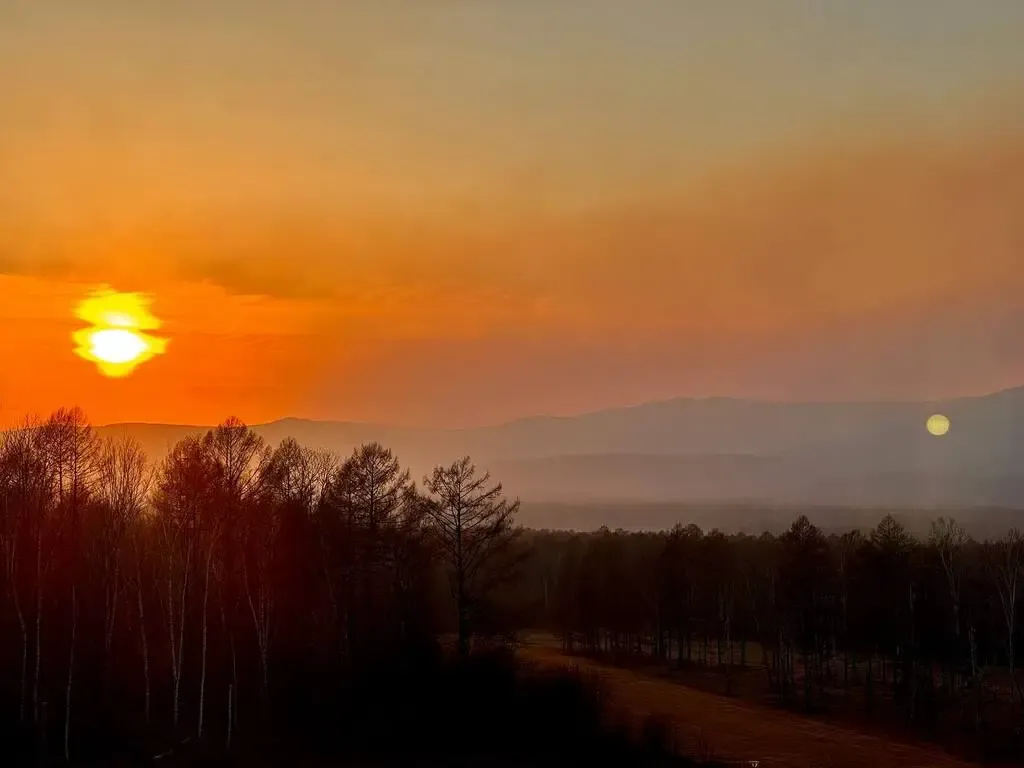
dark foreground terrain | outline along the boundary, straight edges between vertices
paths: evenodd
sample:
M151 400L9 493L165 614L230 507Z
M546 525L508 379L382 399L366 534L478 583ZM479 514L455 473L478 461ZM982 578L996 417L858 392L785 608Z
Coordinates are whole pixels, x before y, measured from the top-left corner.
M757 762L761 768L803 768L807 766L828 766L832 768L916 768L963 768L977 763L960 759L928 745L908 743L743 700L707 692L641 671L618 668L579 656L567 656L559 647L556 638L535 634L522 648L522 655L542 668L554 670L575 670L580 673L597 675L603 681L622 717L631 716L641 722L658 722L667 730L669 739L681 752L730 765Z
M208 742L199 750L191 739L164 750L159 738L115 743L94 742L83 749L82 763L105 766L152 765L161 766L310 766L493 766L561 765L610 760L623 765L689 766L697 763L673 754L669 743L656 732L632 729L629 720L618 720L610 706L607 690L595 679L581 673L517 660L513 651L501 647L481 650L465 661L445 657L437 646L435 655L411 654L396 662L344 680L332 693L329 672L320 691L306 690L292 700L282 700L261 730L247 733L233 749ZM18 751L10 738L3 765L64 765L61 758L36 759L29 743L22 742Z

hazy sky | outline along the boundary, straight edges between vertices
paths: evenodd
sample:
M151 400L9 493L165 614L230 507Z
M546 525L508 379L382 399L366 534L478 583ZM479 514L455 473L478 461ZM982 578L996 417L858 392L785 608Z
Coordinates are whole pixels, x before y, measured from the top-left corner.
M254 422L286 415L462 425L546 412L566 413L680 395L729 395L774 398L917 398L979 393L1024 383L1024 45L1024 4L1018 0L587 0L305 0L96 0L0 1L0 419L77 402L98 422L125 420L209 422L233 413ZM99 283L150 293L171 345L127 379L105 379L73 353L74 304Z

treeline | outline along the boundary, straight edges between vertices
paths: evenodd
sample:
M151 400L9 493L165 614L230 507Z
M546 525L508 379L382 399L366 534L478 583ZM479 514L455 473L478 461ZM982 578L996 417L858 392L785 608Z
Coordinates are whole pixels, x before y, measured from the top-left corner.
M0 716L9 755L90 763L130 747L147 760L158 753L300 744L327 750L408 741L437 746L509 742L525 748L533 734L559 732L566 746L583 732L599 752L600 708L580 681L519 683L507 659L466 674L471 649L531 627L556 631L568 651L598 654L615 661L718 670L724 694L755 673L780 703L809 710L856 708L871 716L891 714L932 733L958 724L988 744L1014 740L1024 700L1015 668L1024 541L1016 530L995 541L974 542L954 520L937 520L928 539L915 539L889 515L870 531L828 537L802 516L783 536L731 536L682 525L663 533L522 531L514 523L518 506L467 458L437 468L417 485L390 451L376 443L358 447L345 459L286 440L272 447L236 419L178 443L154 466L133 440L99 440L81 412L73 408L3 433L0 445ZM568 718L559 721L543 701L558 698Z
M480 721L457 709L438 638L451 633L456 657L469 656L471 635L488 633L488 596L511 575L516 564L514 516L517 506L466 458L438 468L418 487L390 451L377 444L363 445L343 460L287 440L273 448L238 420L230 420L200 437L184 438L154 467L133 440L99 440L79 409L71 409L3 433L0 451L0 714L6 727L5 754L28 758L92 762L129 745L145 758L204 745L225 749L264 742L270 734L297 743L366 742L370 733L394 744L403 738L394 728L435 726L435 739L466 743L465 723ZM505 728L526 722L504 710ZM410 680L425 685L413 696ZM462 696L462 710L477 706Z
M933 735L948 726L1019 744L1022 694L1017 662L1024 542L1018 529L997 540L975 542L954 520L938 518L926 539L914 538L889 514L870 531L827 536L801 515L784 535L730 535L683 524L663 533L600 532L584 534L548 531L530 534L531 556L519 588L528 592L531 612L526 622L558 632L567 651L597 654L622 663L658 663L668 667L717 669L723 693L732 693L741 670L756 670L777 702L809 711L853 709L870 716L896 718Z

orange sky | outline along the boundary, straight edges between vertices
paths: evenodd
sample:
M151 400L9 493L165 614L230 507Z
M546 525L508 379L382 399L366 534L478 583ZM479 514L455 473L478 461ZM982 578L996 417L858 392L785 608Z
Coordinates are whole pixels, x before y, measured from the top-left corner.
M233 413L254 422L287 415L461 425L545 412L570 412L678 395L732 395L777 398L925 397L977 393L1024 383L1018 340L1024 327L1024 122L1024 58L1005 31L1022 6L993 2L915 27L870 2L858 24L781 3L775 17L761 22L704 10L706 35L687 54L609 11L581 25L564 4L524 5L518 16L488 3L398 13L390 0L371 13L317 3L308 18L256 3L252 13L184 3L177 12L105 1L57 14L20 1L1 14L0 83L11 96L0 139L0 420L78 403L97 421L213 422ZM125 379L106 379L73 353L74 306L99 284L150 294L170 347ZM641 10L652 28L683 23L679 4L648 1ZM351 48L333 44L323 29L342 28ZM575 52L568 66L553 57L557 50ZM807 36L792 40L794 18Z

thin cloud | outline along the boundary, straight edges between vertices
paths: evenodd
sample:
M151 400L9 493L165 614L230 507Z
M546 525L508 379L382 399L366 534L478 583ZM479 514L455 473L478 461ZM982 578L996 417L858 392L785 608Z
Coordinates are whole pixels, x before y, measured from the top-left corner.
M710 178L675 196L572 213L483 202L474 218L460 218L458 209L417 219L384 210L375 215L290 214L285 200L279 210L169 217L156 226L141 220L118 229L45 230L11 226L0 232L0 269L6 272L109 282L112 274L130 282L154 274L220 287L229 293L336 305L339 317L372 326L376 318L380 333L418 325L443 335L467 324L496 334L541 328L554 333L602 335L681 333L730 337L833 322L872 313L936 307L955 296L983 300L1002 285L1024 281L1024 218L1024 138L1002 134L949 142L891 143L853 150L812 151Z

